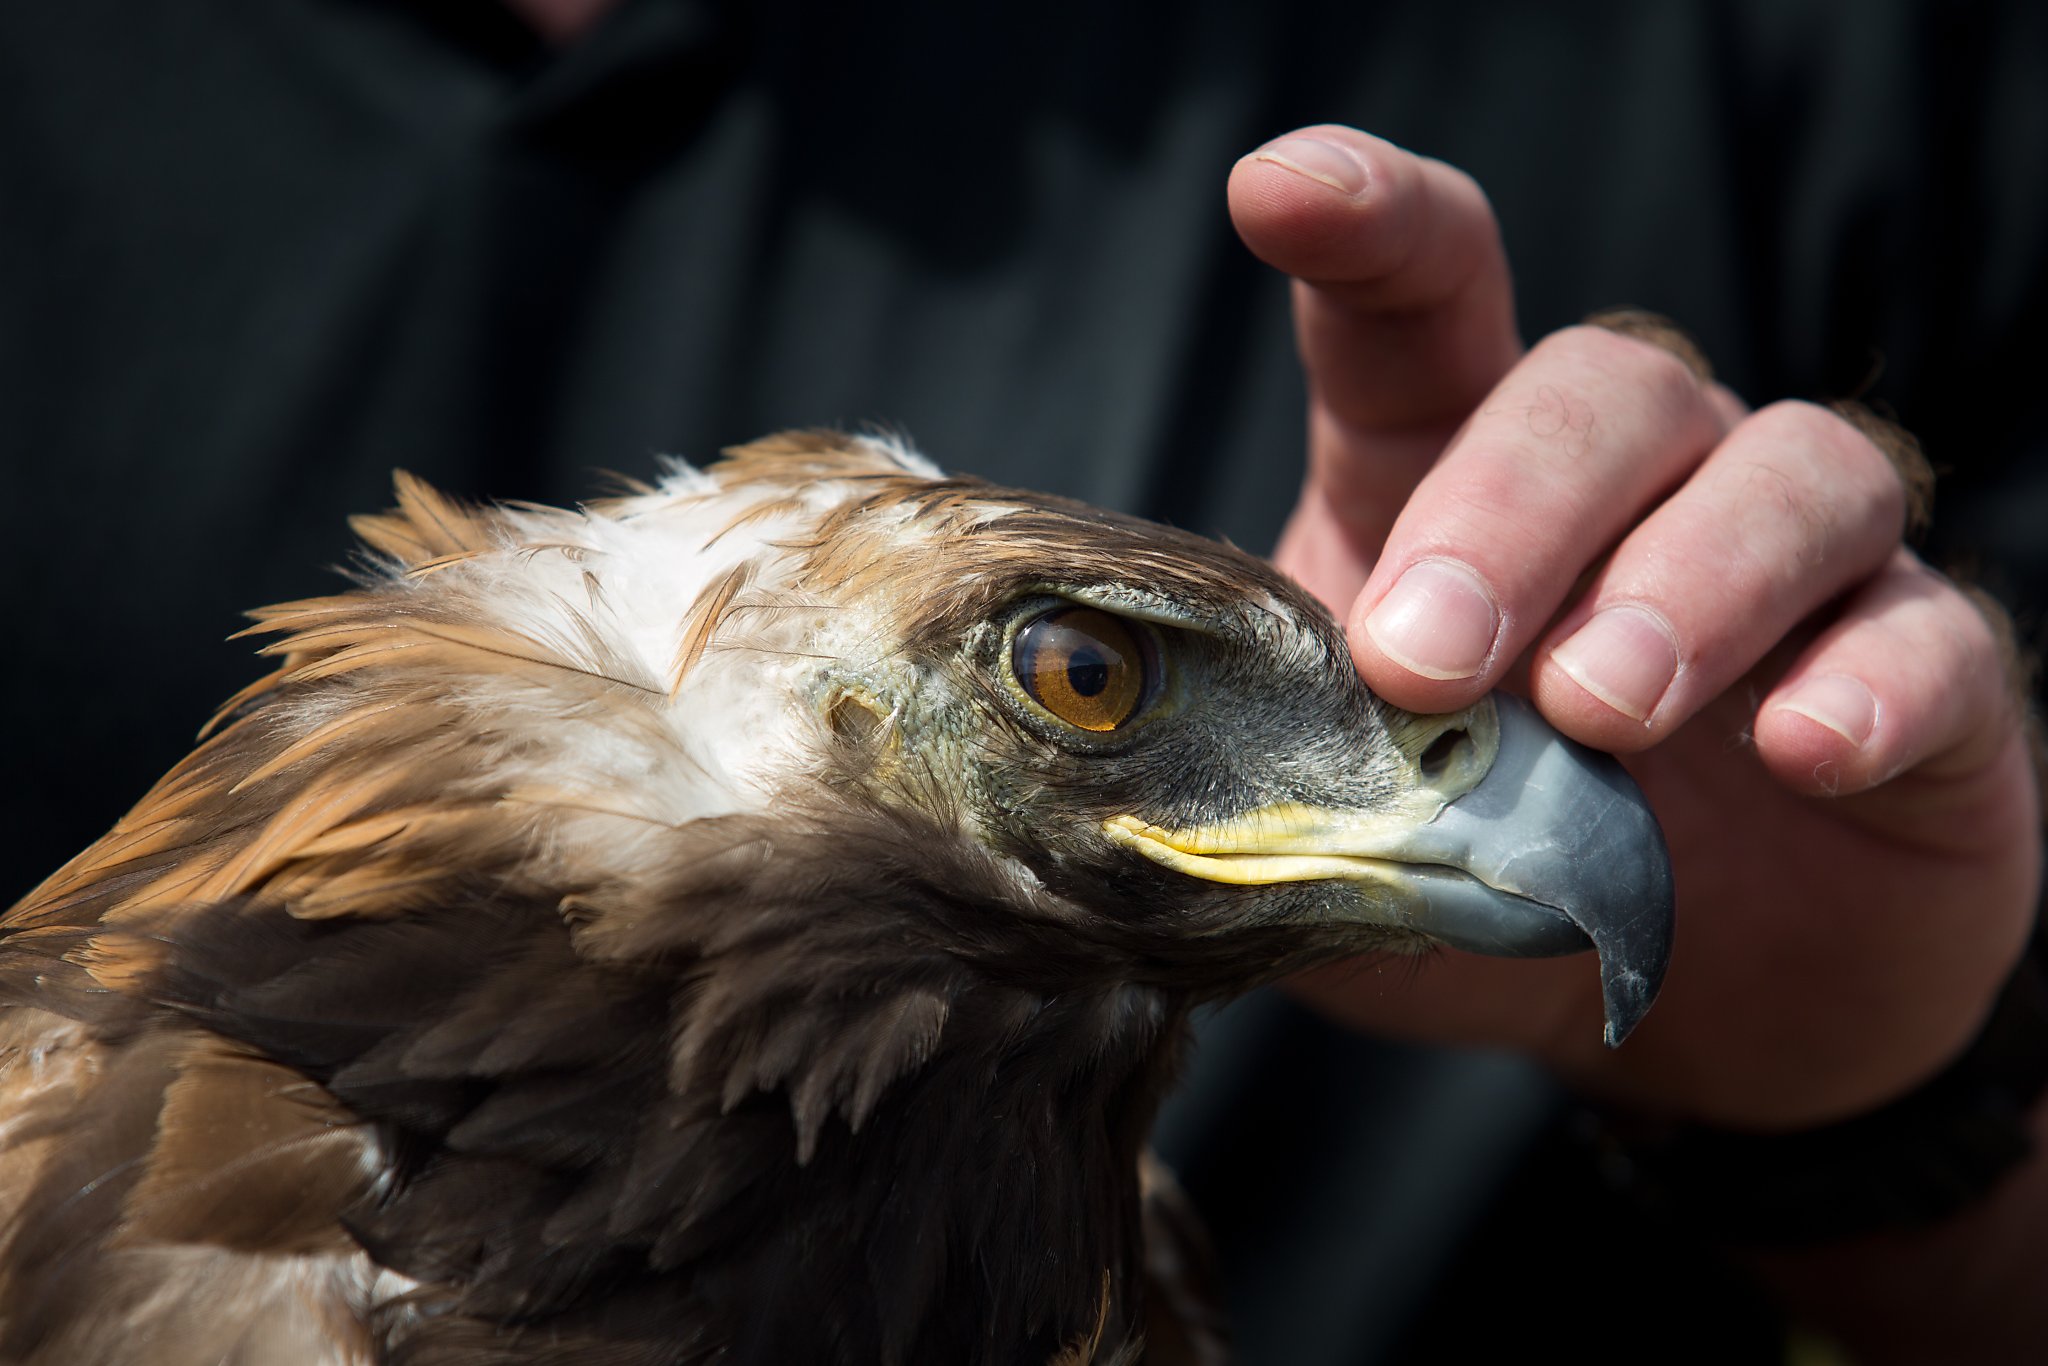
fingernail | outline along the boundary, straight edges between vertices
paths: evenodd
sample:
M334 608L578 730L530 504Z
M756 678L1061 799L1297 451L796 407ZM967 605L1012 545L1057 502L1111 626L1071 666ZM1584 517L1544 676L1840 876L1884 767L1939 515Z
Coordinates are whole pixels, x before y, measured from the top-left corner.
M1877 716L1877 701L1867 685L1855 678L1842 675L1822 675L1802 681L1790 694L1772 703L1774 709L1787 710L1807 718L1833 731L1860 748L1873 732Z
M1385 655L1421 676L1440 681L1473 677L1489 658L1500 624L1499 612L1483 581L1471 569L1452 560L1424 560L1408 568L1364 620L1365 632Z
M1648 719L1675 676L1678 660L1676 645L1667 627L1653 614L1640 608L1620 606L1602 610L1552 652L1551 659L1587 692L1614 709L1640 722Z
M1291 136L1265 145L1252 154L1253 159L1268 161L1349 195L1356 195L1366 187L1368 178L1365 166L1350 150L1338 144L1311 137Z

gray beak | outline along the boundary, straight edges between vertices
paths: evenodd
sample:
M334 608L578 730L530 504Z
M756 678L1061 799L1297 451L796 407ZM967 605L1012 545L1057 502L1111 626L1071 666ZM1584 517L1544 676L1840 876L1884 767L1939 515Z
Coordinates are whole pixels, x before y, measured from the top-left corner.
M1102 825L1111 841L1195 878L1244 885L1328 880L1365 884L1333 913L1341 918L1402 929L1460 949L1497 956L1554 956L1594 948L1600 957L1608 1045L1619 1045L1646 1013L1661 984L1671 947L1674 897L1668 850L1641 792L1615 759L1560 736L1520 699L1497 693L1455 718L1415 718L1414 744L1455 733L1467 739L1448 779L1422 779L1403 810L1358 811L1288 802L1203 828L1168 830L1122 815Z
M1639 788L1613 757L1575 743L1550 728L1525 701L1503 694L1493 696L1500 731L1498 755L1479 783L1444 807L1433 822L1409 830L1397 858L1459 871L1422 877L1428 909L1417 916L1417 926L1456 947L1503 956L1547 956L1594 948L1600 957L1606 1019L1605 1040L1612 1047L1626 1037L1650 1007L1662 982L1670 951L1675 900L1668 852L1660 829Z

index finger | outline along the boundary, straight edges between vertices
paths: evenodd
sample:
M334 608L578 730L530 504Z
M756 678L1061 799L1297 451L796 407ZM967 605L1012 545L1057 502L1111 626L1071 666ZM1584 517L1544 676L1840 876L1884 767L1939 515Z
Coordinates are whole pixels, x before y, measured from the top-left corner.
M1446 436L1520 357L1508 269L1491 207L1475 181L1449 165L1413 154L1355 129L1322 124L1286 135L1244 157L1232 171L1227 193L1234 224L1248 247L1269 264L1296 278L1297 337L1315 401L1357 447L1339 453L1348 458L1370 458L1375 438L1401 438L1421 431Z

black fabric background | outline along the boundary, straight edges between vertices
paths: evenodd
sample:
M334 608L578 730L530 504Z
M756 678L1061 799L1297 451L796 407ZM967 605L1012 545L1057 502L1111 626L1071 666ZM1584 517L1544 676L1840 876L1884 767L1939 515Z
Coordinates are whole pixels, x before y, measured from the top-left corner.
M561 500L600 490L602 469L645 475L658 452L697 457L782 426L890 423L948 466L1089 498L1267 548L1299 481L1302 403L1282 284L1236 244L1220 193L1230 162L1276 132L1313 120L1351 122L1467 168L1489 189L1504 225L1527 336L1621 302L1665 311L1694 330L1726 379L1749 397L1862 395L1897 412L1947 472L1932 557L1969 560L2031 615L2047 596L2048 11L2029 3L1360 3L1013 10L630 0L571 51L550 53L489 0L73 0L0 6L0 561L11 589L4 702L13 722L0 891L16 895L100 832L182 751L213 705L255 674L246 646L220 644L244 607L324 590L349 547L343 515L384 505L394 465L466 494ZM1541 1344L1594 1360L1769 1359L1771 1318L1652 1230L1616 1227L1555 1130L1545 1084L1508 1060L1387 1048L1316 1029L1281 1001L1255 1000L1218 1028L1164 1134L1223 1239L1249 1362L1440 1360Z

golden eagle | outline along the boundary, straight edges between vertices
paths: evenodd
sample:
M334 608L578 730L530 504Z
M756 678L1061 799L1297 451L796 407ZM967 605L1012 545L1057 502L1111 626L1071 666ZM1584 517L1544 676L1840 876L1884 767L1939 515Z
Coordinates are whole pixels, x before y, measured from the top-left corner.
M199 745L116 826L0 921L0 1359L16 1363L262 1364L1125 1363L1146 1359L1145 1264L1172 1260L1141 1194L1141 1154L1195 1006L1342 956L1448 946L1514 955L1600 949L1613 1039L1648 1008L1667 953L1671 897L1662 839L1620 767L1564 741L1507 698L1433 718L1393 711L1363 688L1332 618L1274 570L1224 545L1077 504L946 477L890 441L802 432L584 510L464 506L400 475L397 510L356 522L368 550L355 590L256 612L275 670L227 703Z

